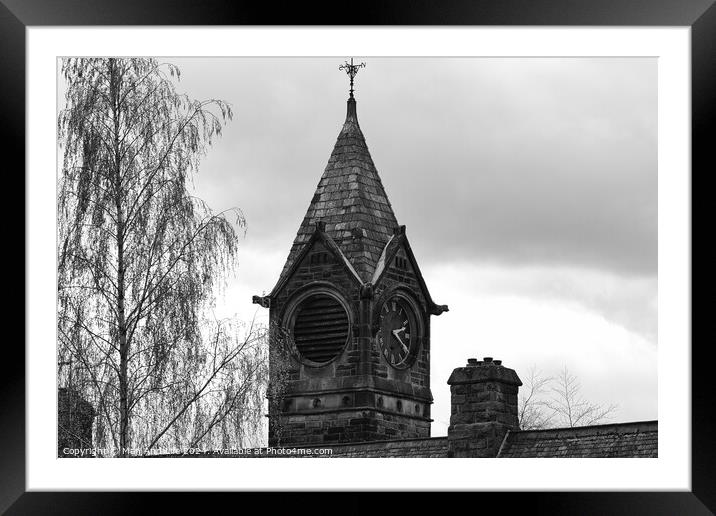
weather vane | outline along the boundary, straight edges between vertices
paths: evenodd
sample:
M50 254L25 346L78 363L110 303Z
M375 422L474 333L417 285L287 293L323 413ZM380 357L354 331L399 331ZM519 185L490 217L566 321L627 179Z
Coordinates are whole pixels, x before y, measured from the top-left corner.
M344 71L349 75L350 79L350 98L354 98L353 94L354 90L353 86L354 84L354 78L357 74L359 69L366 66L364 62L358 64L354 64L352 57L349 65L347 61L344 64L339 66L339 70Z

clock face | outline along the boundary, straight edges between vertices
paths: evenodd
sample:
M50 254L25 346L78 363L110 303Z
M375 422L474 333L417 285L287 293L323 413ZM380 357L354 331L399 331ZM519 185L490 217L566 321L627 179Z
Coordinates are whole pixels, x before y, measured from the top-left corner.
M379 322L380 327L377 336L383 355L391 365L398 368L407 367L415 351L418 330L416 318L409 304L399 297L392 297L386 301L380 309Z

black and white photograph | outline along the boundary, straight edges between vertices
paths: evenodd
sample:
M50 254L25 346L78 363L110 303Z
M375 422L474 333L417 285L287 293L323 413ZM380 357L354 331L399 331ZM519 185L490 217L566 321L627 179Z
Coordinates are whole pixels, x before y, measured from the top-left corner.
M72 458L659 458L658 420L658 59L654 57L348 57L65 56L57 59L56 93L57 458Z
M701 198L713 167L715 0L493 0L434 2L368 2L326 7L294 3L0 0L1 90L8 216L15 216L14 198L24 195L24 251L17 252L14 217L5 225L8 256L24 256L24 351L10 340L3 361L0 514L143 514L208 511L261 505L271 512L305 508L361 513L379 508L364 493L389 494L402 511L424 510L427 494L458 493L481 511L496 500L500 511L557 514L710 514L715 506L709 340L700 333L708 269L698 265L696 230L711 219ZM323 493L341 497L334 509Z

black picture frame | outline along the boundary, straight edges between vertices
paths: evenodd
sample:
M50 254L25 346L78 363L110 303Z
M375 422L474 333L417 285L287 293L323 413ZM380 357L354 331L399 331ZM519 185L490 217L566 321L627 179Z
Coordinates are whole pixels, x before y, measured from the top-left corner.
M692 120L692 277L699 273L699 283L692 283L692 488L691 492L473 493L459 503L478 504L483 511L493 501L503 508L560 514L710 514L716 510L716 454L711 424L713 383L708 357L709 343L696 330L706 323L705 304L697 305L695 294L710 287L705 265L698 265L696 249L710 247L695 240L695 228L705 226L711 218L706 211L704 180L715 171L712 137L716 116L714 97L716 90L716 7L713 0L469 0L434 2L423 0L383 2L379 0L315 6L300 2L249 3L229 0L207 0L182 3L170 0L0 0L0 97L5 158L13 157L17 165L6 170L25 170L25 31L28 26L97 25L420 25L691 26ZM152 510L151 503L160 503L164 513L176 507L186 509L194 504L205 509L231 507L240 496L242 508L253 502L273 512L261 499L248 500L245 493L219 495L225 499L207 501L205 495L190 498L187 493L129 493L25 492L25 364L23 354L12 360L5 355L2 374L2 415L0 419L0 509L10 514L72 514L143 513ZM370 510L344 496L340 505L330 509L356 512ZM414 505L424 504L419 494L401 500ZM714 253L709 249L709 255L701 254L701 263L714 263ZM6 348L20 348L10 339L6 338ZM26 266L29 256L24 256L25 275L30 274ZM702 325L695 325L697 313Z

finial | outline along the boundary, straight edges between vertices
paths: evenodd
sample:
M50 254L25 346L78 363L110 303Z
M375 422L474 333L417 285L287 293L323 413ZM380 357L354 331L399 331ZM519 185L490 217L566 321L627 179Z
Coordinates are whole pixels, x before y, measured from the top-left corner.
M350 79L350 98L353 99L354 97L353 93L354 91L354 78L357 74L359 69L366 66L364 62L362 62L359 64L354 64L352 57L349 65L347 61L344 64L339 66L339 70L344 71L349 75Z

